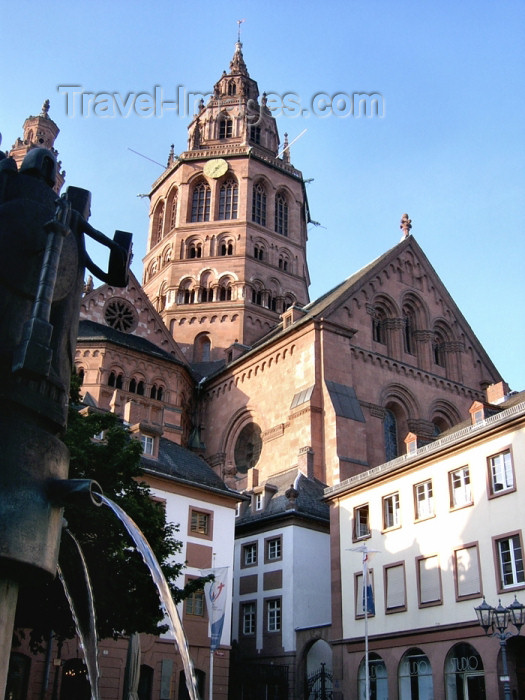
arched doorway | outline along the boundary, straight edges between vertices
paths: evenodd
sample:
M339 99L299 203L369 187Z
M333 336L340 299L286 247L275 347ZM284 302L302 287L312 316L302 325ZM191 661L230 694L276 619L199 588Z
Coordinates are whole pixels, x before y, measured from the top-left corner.
M486 696L485 691L485 680L483 663L481 657L472 645L462 642L455 645L449 650L445 662L445 676L446 700L484 700Z
M384 661L378 654L371 652L369 656L368 664L369 668L369 678L370 690L369 697L374 700L388 700L388 683L387 670ZM366 697L366 679L365 658L363 658L360 664L358 674L358 700L364 700Z
M313 643L308 651L306 661L306 692L305 696L307 700L331 700L332 696L332 651L330 646L325 640L318 640Z
M62 682L60 696L60 700L91 700L91 691L87 673L87 669L82 659L75 658L65 661L62 668Z
M424 700L433 697L433 681L431 664L427 656L418 648L410 648L403 656L400 662L398 674L399 686L399 697L405 700Z

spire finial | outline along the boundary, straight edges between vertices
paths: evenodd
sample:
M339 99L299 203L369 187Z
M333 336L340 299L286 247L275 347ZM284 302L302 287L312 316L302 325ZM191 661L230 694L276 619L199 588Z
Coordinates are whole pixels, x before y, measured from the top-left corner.
M412 225L411 218L410 220L407 213L405 213L402 217L400 225L400 228L403 232L403 238L407 238L410 234L410 231L412 227Z
M41 116L47 118L48 118L48 115L50 107L50 103L49 99L46 99L42 106Z
M237 20L238 28L238 32L237 43L241 43L241 24L245 22L246 20L244 19L240 19L242 20Z

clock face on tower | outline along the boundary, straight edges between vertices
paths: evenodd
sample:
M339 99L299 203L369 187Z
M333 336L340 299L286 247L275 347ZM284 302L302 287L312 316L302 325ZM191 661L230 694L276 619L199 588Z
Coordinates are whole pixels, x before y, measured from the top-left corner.
M223 159L210 159L205 165L203 170L205 175L215 179L220 177L226 173L228 169L228 163Z

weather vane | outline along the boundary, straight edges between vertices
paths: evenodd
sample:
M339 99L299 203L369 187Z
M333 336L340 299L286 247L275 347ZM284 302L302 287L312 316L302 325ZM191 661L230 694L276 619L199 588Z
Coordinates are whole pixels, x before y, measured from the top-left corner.
M241 24L245 22L246 20L244 19L240 19L242 20L237 20L238 28L238 41L240 44L241 28Z

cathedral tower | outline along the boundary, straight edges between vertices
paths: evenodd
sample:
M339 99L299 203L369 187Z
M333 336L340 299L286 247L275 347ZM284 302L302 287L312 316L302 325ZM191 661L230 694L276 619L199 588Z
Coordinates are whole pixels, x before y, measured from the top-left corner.
M50 104L48 99L43 104L41 113L37 116L29 116L25 121L23 127L23 137L17 139L9 153L19 167L26 154L31 150L35 148L45 148L51 150L58 159L58 153L54 147L54 144L60 130L56 123L49 116L49 112ZM59 193L65 178L65 172L61 170L61 164L59 160L58 164L56 184L54 190Z
M306 258L308 207L302 174L291 165L287 143L280 152L277 125L266 104L266 95L259 96L258 85L249 75L242 53L242 44L238 40L228 73L224 71L207 103L202 102L188 128L188 149L179 156L170 153L167 169L153 185L151 193L150 226L142 285L190 362L231 359L245 346L250 346L279 324L281 313L294 303L301 306L308 303L309 276Z

